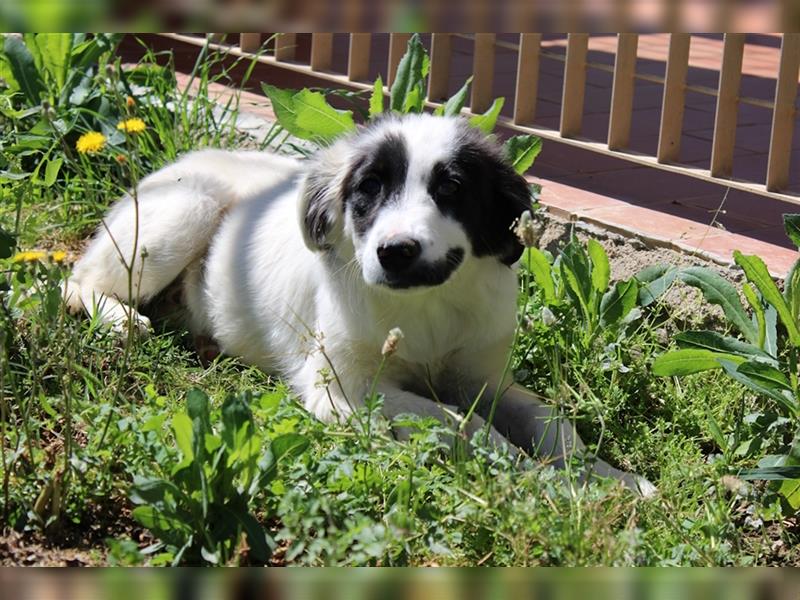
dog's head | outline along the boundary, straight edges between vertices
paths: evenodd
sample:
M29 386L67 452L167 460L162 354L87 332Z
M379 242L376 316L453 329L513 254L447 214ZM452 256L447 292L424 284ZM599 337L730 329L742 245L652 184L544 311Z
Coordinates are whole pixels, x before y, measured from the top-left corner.
M310 163L303 190L300 215L306 243L312 250L354 254L366 283L393 289L403 289L436 286L445 282L467 261L488 258L509 266L518 259L523 249L511 229L513 223L531 203L528 185L510 166L498 146L461 118L446 118L427 115L388 116L318 153Z

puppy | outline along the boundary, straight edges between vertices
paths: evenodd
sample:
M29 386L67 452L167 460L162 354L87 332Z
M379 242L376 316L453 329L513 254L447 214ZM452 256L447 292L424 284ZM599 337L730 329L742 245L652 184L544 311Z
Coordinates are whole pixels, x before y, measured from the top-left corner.
M507 162L499 147L462 119L417 115L386 117L335 142L306 162L266 153L207 150L195 152L143 179L135 193L120 200L111 210L64 288L70 307L90 311L117 328L132 325L144 331L150 326L146 318L128 306L147 302L177 278L181 278L193 334L215 339L221 350L286 379L312 414L325 421L344 418L363 403L382 360L381 349L390 329L400 328L403 338L385 364L376 388L384 397L383 410L387 417L409 412L446 421L478 400L478 412L487 415L495 397L499 397L489 432L494 442L541 455L559 466L583 446L569 423L530 393L501 379L515 329L518 287L514 267L524 249L510 228L531 203L528 184ZM647 481L597 460L593 472L616 478L648 495L654 490ZM465 427L471 433L485 424L477 414Z

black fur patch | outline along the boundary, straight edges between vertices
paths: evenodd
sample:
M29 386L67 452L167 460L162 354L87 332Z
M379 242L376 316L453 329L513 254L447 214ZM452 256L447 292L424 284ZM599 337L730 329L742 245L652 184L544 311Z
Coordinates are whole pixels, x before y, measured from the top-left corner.
M524 211L531 208L531 197L528 185L524 178L515 172L502 154L501 149L487 139L479 130L464 123L459 134L458 149L450 161L434 166L428 189L441 211L460 222L469 236L475 256L497 256L502 263L510 265L520 258L523 247L510 227ZM459 182L455 193L445 195L437 194L444 180Z
M396 135L386 135L378 143L374 149L363 149L363 157L350 172L345 183L345 204L350 207L354 226L357 235L362 236L367 232L375 220L381 207L391 203L399 196L403 189L408 169L408 153L404 140ZM380 183L379 189L375 191L375 179Z

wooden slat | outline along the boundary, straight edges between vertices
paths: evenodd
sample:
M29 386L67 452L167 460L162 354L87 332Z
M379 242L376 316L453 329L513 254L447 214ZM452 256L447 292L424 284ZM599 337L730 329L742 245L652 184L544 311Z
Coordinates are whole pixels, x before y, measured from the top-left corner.
M261 45L261 33L241 33L240 36L239 43L240 49L244 52L254 53L258 51Z
M608 135L607 141L609 149L615 150L625 148L629 145L634 91L634 78L636 66L638 35L631 33L620 33L618 37L617 52L615 61Z
M330 70L332 62L332 51L333 33L312 33L311 56L311 60L310 64L312 69L316 71Z
M277 35L275 41L275 58L279 61L285 61L294 60L296 56L296 49L297 45L296 38L296 34L292 33L282 33Z
M661 163L677 161L679 157L685 102L686 80L691 39L690 34L671 34L670 38L664 86L657 155L657 161Z
M575 33L569 34L567 47L562 98L562 109L560 123L560 132L563 137L579 135L581 131L584 101L586 74L586 63L588 48L588 34Z
M733 170L733 159L737 120L739 88L740 88L742 62L745 38L745 34L725 34L724 40L722 64L719 79L718 93L712 149L710 173L714 177L731 177Z
M492 33L477 33L475 39L472 90L470 106L470 110L475 113L481 113L488 109L492 102L493 96L492 90L494 73L494 46L496 34Z
M449 83L450 67L452 48L452 38L451 34L443 33L434 33L432 36L431 51L431 63L428 87L428 100L436 102L443 100L448 97L449 89L448 85Z
M406 50L408 41L412 35L405 33L392 33L390 36L388 63L388 74L386 80L386 85L391 86L394 80L399 63Z
M352 81L367 79L369 74L369 67L371 40L371 33L351 33L350 38L348 61L348 78Z
M525 124L532 123L535 118L538 90L539 68L541 34L522 33L520 37L520 44L518 57L514 112L513 119L515 124Z
M789 180L789 171L796 112L795 103L797 92L798 71L800 70L800 33L784 33L782 42L778 76L776 84L775 101L772 123L766 181L767 191L778 191L787 187Z

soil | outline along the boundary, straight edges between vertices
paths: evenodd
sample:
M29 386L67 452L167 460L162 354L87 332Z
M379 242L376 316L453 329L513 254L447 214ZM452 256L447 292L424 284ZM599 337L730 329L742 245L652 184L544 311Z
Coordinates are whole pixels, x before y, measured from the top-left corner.
M742 277L741 271L667 248L649 245L636 238L629 238L580 221L568 221L544 211L538 215L541 228L539 248L555 254L568 242L573 232L582 243L591 238L600 242L609 257L612 281L628 279L647 267L654 265L669 265L677 267L702 266L713 270L733 283L739 283ZM661 299L675 322L694 328L706 328L723 321L723 314L720 307L705 302L699 290L685 285L674 285Z

